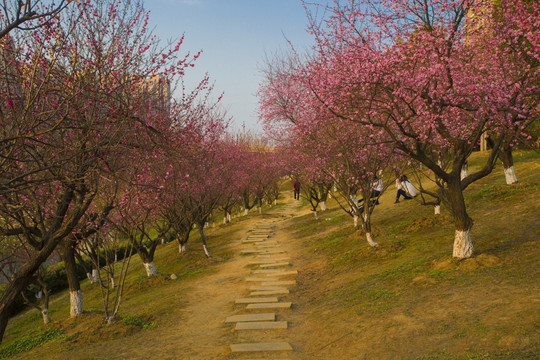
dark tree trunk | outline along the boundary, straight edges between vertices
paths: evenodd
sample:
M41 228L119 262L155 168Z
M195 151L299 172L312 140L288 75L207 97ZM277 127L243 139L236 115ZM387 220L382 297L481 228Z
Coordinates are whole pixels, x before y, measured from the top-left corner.
M206 221L205 218L203 221L199 221L198 223L198 227L201 239L203 245L203 249L205 253L208 258L212 258L212 256L207 246L206 240L206 236L204 226L204 225Z
M62 238L54 238L43 241L44 245L41 249L33 253L30 259L22 266L18 272L14 274L12 280L6 285L0 301L0 343L3 338L13 307L18 296L24 289L32 283L34 279L34 275L38 270L42 263L44 263L56 248L61 239Z
M518 182L517 178L515 174L513 159L512 146L506 145L500 149L498 155L499 158L503 164L505 177L506 181L506 184L510 185Z
M446 204L454 219L455 227L455 235L453 252L453 256L460 259L472 256L474 249L471 237L471 230L473 225L473 221L469 216L467 212L460 178L460 174L453 173L449 176L448 189L444 189L440 190L441 198Z
M82 314L82 294L76 268L75 254L76 250L74 247L76 243L71 238L67 238L60 244L60 255L64 263L69 287L70 299L70 317L76 317Z

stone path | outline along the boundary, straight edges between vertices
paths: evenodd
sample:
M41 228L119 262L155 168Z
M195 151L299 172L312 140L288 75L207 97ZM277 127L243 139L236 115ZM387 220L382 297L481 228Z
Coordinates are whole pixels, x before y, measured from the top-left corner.
M253 271L245 277L246 289L250 297L240 297L235 300L236 306L243 306L241 313L227 317L225 323L235 323L234 331L241 332L243 342L230 344L231 353L242 354L250 357L268 356L274 355L281 356L294 350L287 340L284 332L288 327L287 312L291 311L292 303L284 300L290 292L289 287L297 284L294 279L282 279L297 274L297 271L293 269L289 258L278 242L271 239L275 228L271 225L263 224L249 230L247 236L242 242L245 247L240 251L241 255L254 257L247 263ZM238 359L248 359L239 356Z

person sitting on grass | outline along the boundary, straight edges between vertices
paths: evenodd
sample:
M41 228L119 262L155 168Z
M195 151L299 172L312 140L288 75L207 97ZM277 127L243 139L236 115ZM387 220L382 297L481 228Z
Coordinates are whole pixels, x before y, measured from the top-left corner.
M396 186L398 190L397 191L395 203L399 203L399 200L400 196L403 196L405 200L413 199L416 195L416 190L414 186L408 179L406 175L403 175L396 179Z

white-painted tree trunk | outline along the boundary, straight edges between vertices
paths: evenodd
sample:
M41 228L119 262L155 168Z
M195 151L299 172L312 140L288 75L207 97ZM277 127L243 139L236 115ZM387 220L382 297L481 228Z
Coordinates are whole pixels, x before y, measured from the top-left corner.
M434 213L435 215L439 215L441 214L441 210L440 205L435 205L434 208Z
M352 201L356 208L358 208L358 199L356 194L354 194L350 196Z
M82 294L81 290L77 290L75 291L70 291L70 317L76 317L82 314L83 305L83 301Z
M44 324L46 324L50 323L50 317L49 319L48 309L42 309L41 311L43 320L44 322Z
M277 199L274 200L274 205L277 205Z
M227 217L229 223L230 222L232 221L232 217L230 213L227 213Z
M115 280L113 276L110 276L110 278L111 288L112 288L114 289L116 285L115 282Z
M316 210L314 211L313 211L315 219L318 220L319 218Z
M456 230L455 233L455 237L453 251L453 257L460 259L468 258L472 256L474 248L471 238L471 231L469 230L464 231Z
M97 269L92 269L92 278L91 282L94 283L98 282L99 280L99 273Z
M187 248L187 244L179 244L179 253L181 254L185 252L186 252Z
M91 272L87 272L86 275L88 279L91 283L94 283L93 277Z
M148 262L150 263L143 263L143 265L146 271L148 277L150 277L156 275L157 273L155 266L153 262Z
M359 227L358 226L358 220L359 220L358 216L354 215L356 216L353 216L353 223L355 228Z
M262 207L258 207L258 210L259 214L262 214Z
M517 177L516 177L515 173L514 166L510 166L512 167L506 168L505 167L504 171L506 182L506 184L510 185L513 184L518 183Z
M461 170L461 180L462 180L468 176L468 164L464 164Z
M203 244L203 249L205 253L205 255L209 258L211 258L212 257L210 252L209 251L209 250L206 245Z
M332 195L330 192L328 195L329 200L330 199L332 199Z
M244 211L244 216L248 216L249 212L248 208L247 210L246 208Z
M227 224L228 223L228 219L227 216L224 216L223 220L223 224Z
M35 298L39 300L40 299L43 297L43 292L44 291L40 290L35 294Z
M321 211L326 211L327 209L326 201L321 201L320 203Z
M373 239L372 233L368 232L366 234L366 239L369 245L373 247L377 247L378 245Z
M210 223L206 222L205 221L204 228L209 228L209 224Z

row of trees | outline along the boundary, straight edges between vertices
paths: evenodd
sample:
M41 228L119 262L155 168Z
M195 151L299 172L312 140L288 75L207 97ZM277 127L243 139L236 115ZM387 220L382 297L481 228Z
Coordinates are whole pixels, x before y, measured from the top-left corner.
M273 153L257 147L245 136L226 135L228 120L219 106L220 98L214 99L210 78L206 77L193 89L186 91L182 79L200 55L181 52L183 38L160 48L160 41L148 29L148 15L140 1L103 0L64 2L50 8L40 7L39 1L14 2L10 12L5 2L0 36L0 266L7 279L0 301L0 340L19 295L35 282L48 294L43 278L44 265L57 250L67 272L71 303L71 316L82 314L82 294L76 270L77 263L84 265L83 255L91 259L95 269L87 271L90 279L99 282L104 290L106 321L111 322L118 311L121 290L132 250L140 256L148 276L157 274L153 259L157 247L162 242L177 239L182 253L194 224L198 227L206 254L210 256L205 237L205 223L222 208L228 221L234 208L243 206L247 211L257 203L261 207L263 199L275 199L275 185L280 176ZM115 257L120 244L125 250L123 267L115 274ZM117 286L116 299L109 310L110 289ZM48 322L47 305L40 308Z
M538 115L540 47L538 42L540 5L537 1L413 0L340 0L318 12L310 11L312 4L305 4L315 45L310 53L303 55L295 53L270 59L264 70L265 80L259 90L261 116L267 131L273 136L279 135L291 155L291 168L296 168L310 184L314 208L325 198L326 189L332 186L341 194L342 208L354 217L356 223L360 220L370 245L376 246L371 233L370 215L375 208L376 199L359 204L358 197L369 199L376 195L371 186L381 171L398 174L408 167L427 170L437 187L437 192L424 191L422 195L431 195L429 203L438 206L443 203L455 221L454 258L468 258L474 253L471 235L473 221L467 213L463 192L469 185L491 172L498 157L503 161L507 183L517 182L512 164L512 146L530 139L527 130ZM482 168L474 173L467 172L467 159L486 133L491 143L491 149ZM325 14L318 19L314 14Z

